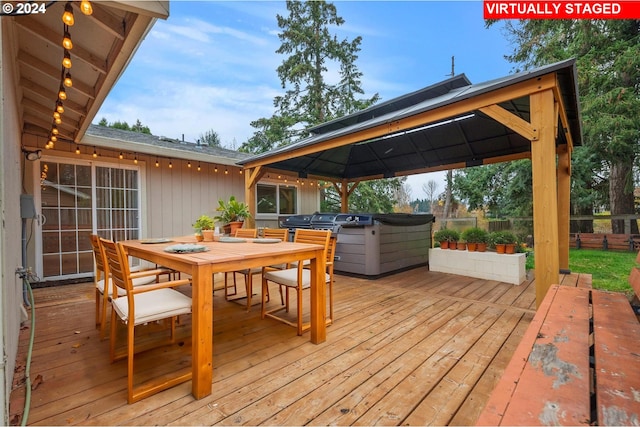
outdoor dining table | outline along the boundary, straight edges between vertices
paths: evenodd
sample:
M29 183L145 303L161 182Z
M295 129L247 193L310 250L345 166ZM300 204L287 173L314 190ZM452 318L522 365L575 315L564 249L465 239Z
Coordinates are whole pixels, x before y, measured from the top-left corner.
M209 242L197 242L194 236L166 239L129 240L121 242L130 256L146 260L191 275L192 279L192 394L198 400L212 393L213 351L213 274L219 272L226 272L292 262L300 260L310 260L311 275L312 279L310 297L310 341L316 345L326 341L326 308L324 303L326 299L326 290L324 284L324 249L321 245L287 242L265 243L252 239ZM178 244L197 244L206 247L205 251L197 252L175 253L164 251L168 247Z

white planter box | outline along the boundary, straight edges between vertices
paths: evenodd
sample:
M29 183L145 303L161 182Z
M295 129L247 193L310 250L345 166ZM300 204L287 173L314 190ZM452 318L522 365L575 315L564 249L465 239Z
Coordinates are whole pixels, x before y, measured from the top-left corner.
M526 256L524 253L509 254L498 254L494 252L470 252L466 250L456 250L433 248L429 250L429 269L433 271L449 273L478 278L499 281L518 285L522 283L526 280L526 270L525 266Z

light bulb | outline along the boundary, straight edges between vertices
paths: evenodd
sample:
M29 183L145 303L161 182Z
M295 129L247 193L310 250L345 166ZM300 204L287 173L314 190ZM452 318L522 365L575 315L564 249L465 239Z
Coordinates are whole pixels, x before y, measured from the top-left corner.
M61 118L60 114L56 109L53 113L54 120L55 119L59 119Z
M55 124L58 125L62 123L62 122L61 118L55 118L54 121Z
M71 37L68 31L65 31L64 36L62 41L62 45L64 48L65 49L70 50L73 48L73 44L71 38Z
M124 153L120 152L119 157L120 160L124 159L123 158L123 154Z
M55 142L57 141L57 136L53 135L50 136L50 141Z
M62 65L67 69L70 69L72 66L71 58L70 57L70 53L66 50L65 49L64 56L62 61Z
M79 146L76 146L76 148L75 153L79 155L80 154L80 150Z
M137 153L134 157L134 164L138 164Z
M173 168L172 162L170 160L169 167L170 169Z
M71 4L72 3L68 2L65 6L65 10L62 16L62 22L69 26L73 26L75 22L73 13L73 9Z
M188 168L191 168L192 166L189 160L188 164Z
M67 72L63 81L64 86L68 87L72 87L73 84L70 73L68 72Z
M87 15L91 15L93 12L92 6L89 0L82 0L81 2L80 9L83 14Z
M159 167L159 162L156 158L156 161L155 166L158 167Z
M59 132L56 126L52 126L51 133L54 135L58 135L59 133Z
M97 158L98 155L96 150L95 147L92 155L94 158Z
M61 114L63 114L65 110L64 109L62 102L58 100L56 103L56 111Z
M63 101L67 99L66 91L65 91L64 87L61 86L59 90L58 96L59 100Z

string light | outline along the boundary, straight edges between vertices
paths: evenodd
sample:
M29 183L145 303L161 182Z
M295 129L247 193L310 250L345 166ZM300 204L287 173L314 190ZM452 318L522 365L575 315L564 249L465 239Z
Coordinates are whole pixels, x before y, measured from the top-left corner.
M54 123L53 127L52 125L51 133L54 135L58 135L59 133L58 129L57 128Z
M59 90L58 95L59 100L63 101L67 99L67 96L66 91L62 85L61 83Z
M157 157L156 159L155 166L157 167L161 166L159 164L159 161Z
M61 114L65 113L64 112L64 108L62 103L59 99L57 102L56 100L56 111Z
M62 16L62 19L63 23L69 26L73 26L75 22L71 2L67 2L65 6L65 10Z
M198 163L197 170L200 171L201 171L201 167L200 163Z
M62 42L62 46L63 46L65 50L71 50L73 47L73 45L70 34L66 28L65 27L64 36Z
M64 68L69 69L72 67L72 64L69 51L65 49L63 57L62 64Z
M54 118L54 123L57 125L61 124L62 122L61 118L59 116L58 118Z
M224 172L226 176L228 173L228 171L226 167L225 168L225 172Z
M80 5L80 9L83 14L87 15L91 15L93 12L92 6L90 1L88 0L82 0Z
M187 164L188 168L189 168L193 167L192 166L190 161L188 161L188 166Z
M120 152L119 154L119 158L121 161L124 157L123 152Z
M137 154L138 153L134 154L134 164L138 164Z
M93 155L92 153L93 158L97 158L98 156L95 146L94 148Z
M57 108L53 113L53 118L56 119L60 119L60 114L57 110Z
M217 165L214 165L214 172L217 173L218 171Z
M172 162L170 159L169 166L168 166L171 170L173 167Z
M72 87L73 83L72 81L71 74L68 72L67 72L63 81L63 85L67 87Z
M79 147L77 144L75 152L78 156L81 152Z

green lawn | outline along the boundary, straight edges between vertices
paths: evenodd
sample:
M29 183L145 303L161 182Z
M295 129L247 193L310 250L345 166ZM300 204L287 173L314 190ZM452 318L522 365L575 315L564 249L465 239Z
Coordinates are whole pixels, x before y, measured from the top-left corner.
M585 249L570 249L569 258L569 267L572 272L577 273L587 273L592 274L592 280L593 288L619 292L631 293L632 291L628 283L628 277L632 267L635 266L635 259L637 255L635 252L626 252L608 251ZM527 269L532 269L534 266L534 261L533 252L529 252L527 259Z

